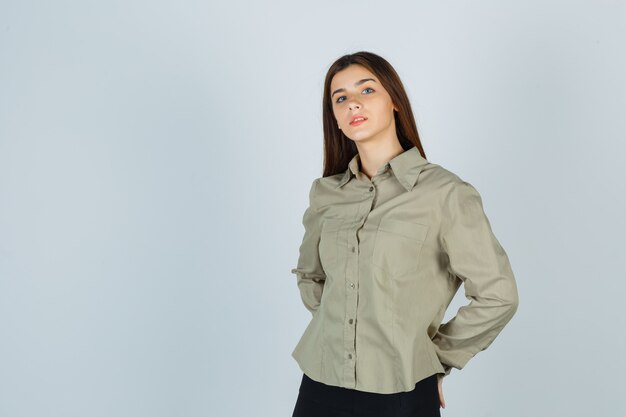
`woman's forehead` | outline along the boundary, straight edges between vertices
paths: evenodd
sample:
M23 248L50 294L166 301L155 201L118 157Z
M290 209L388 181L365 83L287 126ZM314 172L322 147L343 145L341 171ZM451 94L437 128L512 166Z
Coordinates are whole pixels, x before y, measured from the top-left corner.
M370 78L376 81L379 79L373 73L366 68L357 64L353 64L348 67L342 70L335 74L331 82L331 87L341 88L352 87L354 83L366 78Z

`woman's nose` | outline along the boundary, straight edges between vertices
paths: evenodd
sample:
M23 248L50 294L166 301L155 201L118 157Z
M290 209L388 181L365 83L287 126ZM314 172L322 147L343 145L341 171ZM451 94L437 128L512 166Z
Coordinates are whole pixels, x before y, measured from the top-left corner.
M360 109L361 106L360 105L358 102L353 100L349 104L349 109L351 110L356 109Z

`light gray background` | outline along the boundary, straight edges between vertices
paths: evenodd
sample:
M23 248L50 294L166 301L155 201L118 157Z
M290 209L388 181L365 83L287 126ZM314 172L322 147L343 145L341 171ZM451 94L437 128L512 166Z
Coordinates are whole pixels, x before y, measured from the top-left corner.
M488 350L476 355L461 372L455 369L444 382L445 416L625 416L626 322L621 305L625 288L626 180L625 158L626 109L626 6L620 1L500 1L344 2L56 1L1 1L0 7L0 417L169 416L291 416L302 374L290 355L311 316L301 303L292 269L303 232L301 221L311 181L322 174L321 100L323 77L331 62L344 53L368 50L385 56L398 71L410 95L428 159L456 173L479 189L494 231L510 257L520 292L520 310ZM447 321L466 300L461 290L447 313Z

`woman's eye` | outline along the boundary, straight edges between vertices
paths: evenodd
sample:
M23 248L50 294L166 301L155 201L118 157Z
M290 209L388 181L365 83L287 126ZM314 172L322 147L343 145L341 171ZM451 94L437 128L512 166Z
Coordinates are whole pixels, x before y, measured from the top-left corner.
M345 96L341 96L335 101L338 103L340 103L344 101L345 100L341 100L345 98ZM366 88L362 91L364 92L368 90L371 90L372 92L376 91L369 87Z

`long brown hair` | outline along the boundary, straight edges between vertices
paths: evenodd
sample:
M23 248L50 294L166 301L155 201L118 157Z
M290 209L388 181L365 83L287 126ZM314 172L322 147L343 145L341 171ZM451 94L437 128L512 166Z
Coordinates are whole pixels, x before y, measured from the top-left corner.
M347 169L349 161L358 153L355 143L345 135L338 127L333 111L331 99L330 85L335 74L353 64L361 65L377 76L380 82L390 95L393 103L398 109L394 114L396 133L402 147L405 151L416 145L422 157L426 158L420 139L409 100L403 85L397 73L388 61L380 56L370 52L362 51L351 54L347 54L337 59L330 67L326 75L324 84L323 105L324 157L323 177L343 173Z

